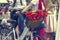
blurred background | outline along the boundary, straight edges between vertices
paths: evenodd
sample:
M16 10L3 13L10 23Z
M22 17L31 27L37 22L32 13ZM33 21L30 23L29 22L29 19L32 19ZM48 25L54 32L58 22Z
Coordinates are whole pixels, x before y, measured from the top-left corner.
M46 8L48 12L48 16L46 18L46 24L45 22L46 26L45 31L46 36L46 40L60 40L60 0L45 0L44 3L45 1ZM10 14L12 9L10 9L10 4L11 6L13 2L14 1L10 0L10 3L9 0L0 0L0 40L13 40L14 38L14 34L16 36L13 32L17 31L18 33L18 27L16 27L16 30L13 30L12 26L12 22L16 22L15 21L10 19ZM7 21L8 19L8 23ZM2 20L3 20L3 21L2 22Z

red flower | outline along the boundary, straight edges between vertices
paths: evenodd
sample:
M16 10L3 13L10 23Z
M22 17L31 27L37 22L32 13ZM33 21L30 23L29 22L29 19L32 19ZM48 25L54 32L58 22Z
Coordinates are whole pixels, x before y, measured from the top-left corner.
M47 16L47 12L46 11L38 10L35 12L30 12L32 11L28 12L30 11L26 12L26 17L27 17L32 20L37 20L43 18L41 17L46 17Z
M37 13L38 17L37 15L37 19L39 19L43 17L43 11L42 10L38 10Z

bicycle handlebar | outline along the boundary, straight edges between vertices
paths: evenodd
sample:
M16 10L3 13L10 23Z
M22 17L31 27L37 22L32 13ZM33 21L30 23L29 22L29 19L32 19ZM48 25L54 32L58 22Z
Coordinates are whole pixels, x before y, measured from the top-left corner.
M11 23L12 22L16 22L16 20L8 19L7 22ZM0 19L1 22L3 19Z

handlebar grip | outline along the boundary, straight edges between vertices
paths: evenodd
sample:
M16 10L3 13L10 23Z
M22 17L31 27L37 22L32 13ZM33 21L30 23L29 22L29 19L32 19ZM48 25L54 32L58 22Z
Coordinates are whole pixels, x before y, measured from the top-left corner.
M16 20L15 20L10 19L6 21L8 22L12 23L10 22L16 22ZM1 22L3 20L1 19L0 19Z
M7 22L16 22L16 20L15 20L9 19L11 20L7 20Z

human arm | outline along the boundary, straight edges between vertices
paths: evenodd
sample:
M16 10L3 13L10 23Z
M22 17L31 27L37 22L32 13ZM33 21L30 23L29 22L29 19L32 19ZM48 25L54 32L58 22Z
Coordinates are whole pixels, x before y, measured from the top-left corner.
M30 8L38 3L38 0L32 0L29 4L29 5L24 8L22 12L25 12L30 9Z

